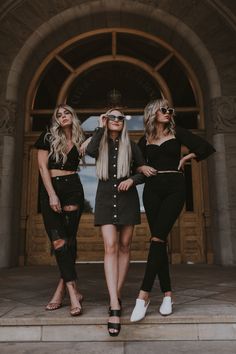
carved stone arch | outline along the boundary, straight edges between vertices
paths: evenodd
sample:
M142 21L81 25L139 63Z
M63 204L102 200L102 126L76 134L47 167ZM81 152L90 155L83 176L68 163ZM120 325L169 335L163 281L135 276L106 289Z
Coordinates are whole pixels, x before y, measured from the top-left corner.
M37 47L42 41L46 39L48 35L74 20L78 21L79 26L79 31L83 33L83 23L85 27L84 32L93 29L88 28L89 24L81 20L85 17L91 15L91 11L101 18L103 14L105 19L109 16L109 12L112 12L115 22L121 25L121 14L124 14L122 21L122 26L125 26L125 13L135 16L139 16L145 19L145 23L153 23L160 25L162 24L171 30L192 48L192 52L199 59L206 74L210 92L208 96L212 98L221 96L221 89L219 75L212 57L204 44L196 34L185 24L181 20L166 12L157 8L154 8L152 4L146 3L141 6L136 6L136 2L127 0L124 9L121 6L121 1L111 2L107 0L103 0L103 12L101 12L100 2L94 1L86 2L70 8L53 17L48 21L40 26L29 38L19 52L12 64L8 74L6 93L6 99L14 102L18 101L18 92L21 81L21 74L27 66L32 55L37 52ZM152 33L153 26L149 25L146 30ZM139 24L137 20L136 27L138 30ZM110 27L106 20L106 26ZM130 27L129 22L126 27Z

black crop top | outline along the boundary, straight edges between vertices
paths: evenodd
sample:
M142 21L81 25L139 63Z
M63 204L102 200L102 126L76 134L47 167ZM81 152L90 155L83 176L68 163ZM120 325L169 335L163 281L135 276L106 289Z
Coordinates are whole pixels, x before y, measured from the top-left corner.
M202 138L181 127L176 127L175 138L165 141L159 145L155 144L151 144L147 145L147 142L145 136L141 138L138 144L143 154L148 165L149 165L160 171L171 170L178 170L178 167L181 156L181 145L185 146L190 149L190 153L195 153L197 162L206 158L210 155L215 152L214 147Z
M78 151L75 145L74 145L68 153L66 162L63 164L62 160L58 162L51 156L49 157L48 162L48 169L57 169L71 171L77 171L80 159L80 156ZM44 131L39 137L34 146L38 149L50 151L50 143L49 138L50 140L50 134L48 134L47 135L48 131Z

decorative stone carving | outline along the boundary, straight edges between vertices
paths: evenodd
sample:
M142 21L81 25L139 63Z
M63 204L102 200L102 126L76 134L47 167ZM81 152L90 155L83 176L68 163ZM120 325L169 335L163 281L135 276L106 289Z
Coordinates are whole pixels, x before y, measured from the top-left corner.
M14 135L15 131L15 127L16 109L16 104L12 102L8 101L7 102L0 104L0 135Z
M229 132L236 131L236 96L221 96L223 97L219 97L212 100L212 113L214 125L214 130L217 132Z

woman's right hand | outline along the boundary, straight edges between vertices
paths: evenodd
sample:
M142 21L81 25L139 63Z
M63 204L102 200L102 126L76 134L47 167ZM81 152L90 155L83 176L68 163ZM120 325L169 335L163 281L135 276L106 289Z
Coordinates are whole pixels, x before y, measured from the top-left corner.
M99 121L99 127L103 128L104 127L106 126L107 122L107 118L103 113L101 116L100 114Z
M150 166L144 165L139 167L138 166L137 171L140 173L142 173L147 177L153 176L157 174L157 170Z
M54 212L61 213L62 209L61 208L61 204L59 199L56 194L52 194L54 195L50 195L49 198L49 202L50 206L53 210Z

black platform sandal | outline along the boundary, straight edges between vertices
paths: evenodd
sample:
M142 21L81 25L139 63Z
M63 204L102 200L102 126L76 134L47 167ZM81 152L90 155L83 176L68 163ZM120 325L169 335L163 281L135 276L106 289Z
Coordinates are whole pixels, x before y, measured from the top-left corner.
M110 322L108 321L107 325L109 334L111 336L118 336L120 332L121 326L121 324L120 323L116 323ZM120 310L115 310L111 309L109 313L110 317L114 316L115 317L120 317L121 315L121 310L119 309ZM114 329L116 331L114 332L110 332L110 329Z
M119 306L120 304L120 310L122 314L122 302L120 298L118 298ZM108 311L108 315L110 315L111 307L112 306L109 306Z

